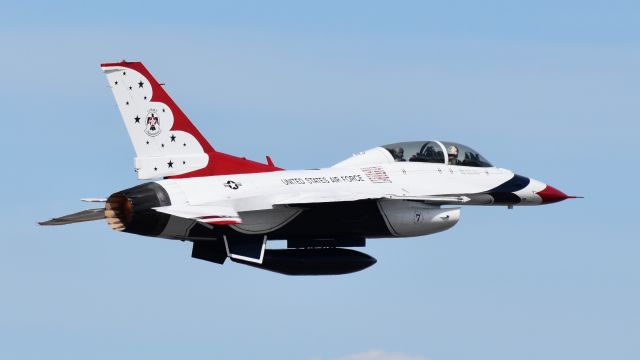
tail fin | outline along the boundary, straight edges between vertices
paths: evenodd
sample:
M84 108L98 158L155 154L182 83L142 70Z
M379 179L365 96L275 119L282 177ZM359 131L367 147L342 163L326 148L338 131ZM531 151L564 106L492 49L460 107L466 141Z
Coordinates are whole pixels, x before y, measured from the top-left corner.
M101 67L106 76L115 98L136 153L135 168L139 179L146 179L162 177L176 178L275 171L282 170L271 163L264 164L215 151L198 130L141 62L123 62L102 64Z

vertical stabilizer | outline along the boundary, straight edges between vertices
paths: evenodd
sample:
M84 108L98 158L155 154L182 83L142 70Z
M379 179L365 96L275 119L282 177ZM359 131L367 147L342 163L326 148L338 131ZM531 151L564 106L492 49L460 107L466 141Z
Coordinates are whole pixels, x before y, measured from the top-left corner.
M282 170L272 164L263 164L215 151L208 142L141 62L124 62L102 64L101 68L106 75L136 153L135 168L139 179L146 179L162 177L187 177L245 173L262 172Z

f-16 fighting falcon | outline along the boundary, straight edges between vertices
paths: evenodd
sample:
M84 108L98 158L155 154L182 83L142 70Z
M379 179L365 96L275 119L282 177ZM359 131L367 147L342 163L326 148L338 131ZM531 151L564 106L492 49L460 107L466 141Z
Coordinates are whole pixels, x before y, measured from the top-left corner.
M367 238L411 237L437 233L451 228L459 221L461 205L505 206L509 207L548 204L574 197L540 181L494 166L478 152L464 144L435 140L402 142L377 147L356 154L328 168L305 170L287 170L277 167L268 155L265 164L217 151L203 136L141 62L122 62L101 64L136 152L134 163L138 179L151 181L112 194L108 198L84 199L105 204L101 207L45 221L40 225L58 225L104 219L112 229L141 235L193 242L192 257L221 264L228 258L236 262L289 275L320 275L345 274L365 269L377 262L372 256L347 248L364 247ZM268 240L286 240L286 248L267 248Z

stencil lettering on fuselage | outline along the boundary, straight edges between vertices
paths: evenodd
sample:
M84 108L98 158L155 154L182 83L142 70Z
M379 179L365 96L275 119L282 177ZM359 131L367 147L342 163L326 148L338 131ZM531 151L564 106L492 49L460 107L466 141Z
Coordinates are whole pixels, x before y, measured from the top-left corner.
M343 183L364 182L365 180L362 175L356 174L351 175L334 176L326 177L303 177L281 178L280 181L285 185L305 185L322 184Z

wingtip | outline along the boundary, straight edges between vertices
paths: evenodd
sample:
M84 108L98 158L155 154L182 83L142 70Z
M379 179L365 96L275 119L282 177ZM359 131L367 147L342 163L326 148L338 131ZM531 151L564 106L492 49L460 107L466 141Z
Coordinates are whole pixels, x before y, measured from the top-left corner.
M37 224L41 226L60 225L56 223L56 218L45 221L38 221Z

